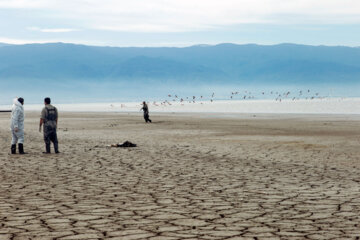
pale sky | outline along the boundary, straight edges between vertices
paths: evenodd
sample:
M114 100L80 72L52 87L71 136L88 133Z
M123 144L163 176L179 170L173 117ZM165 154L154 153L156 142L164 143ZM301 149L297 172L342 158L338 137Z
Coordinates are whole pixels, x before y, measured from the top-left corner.
M316 45L333 45L360 46L360 0L354 0L134 0L130 1L118 0L0 0L0 42L16 44L33 43L62 42L106 46L186 46L198 44L239 43L275 44L282 43L294 43Z

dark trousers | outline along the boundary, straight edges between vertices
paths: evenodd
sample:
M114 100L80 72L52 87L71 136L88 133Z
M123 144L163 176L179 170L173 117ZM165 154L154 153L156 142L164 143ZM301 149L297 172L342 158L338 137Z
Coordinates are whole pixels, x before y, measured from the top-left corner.
M151 119L149 119L149 114L144 114L144 118L146 123L149 122L151 122Z
M58 152L58 143L56 129L44 129L44 139L46 147L46 152L50 153L50 147L51 141L54 145L55 152Z

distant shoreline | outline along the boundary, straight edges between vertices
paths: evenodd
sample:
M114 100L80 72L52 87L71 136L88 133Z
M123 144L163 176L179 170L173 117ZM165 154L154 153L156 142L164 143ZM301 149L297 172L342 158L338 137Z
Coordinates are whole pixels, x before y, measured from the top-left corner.
M267 100L216 100L212 102L208 101L201 101L193 103L185 102L182 103L169 101L164 103L149 101L150 113L213 113L234 114L238 113L249 114L278 114L341 114L360 114L360 98L328 98L326 99L319 99L307 100L303 99L297 100L286 99L281 101ZM58 107L59 111L68 112L109 112L140 113L141 102L124 102L102 103L89 103L67 104L58 104L54 101L54 105ZM24 105L25 111L41 111L43 104L30 104ZM0 109L9 109L12 107L3 105Z

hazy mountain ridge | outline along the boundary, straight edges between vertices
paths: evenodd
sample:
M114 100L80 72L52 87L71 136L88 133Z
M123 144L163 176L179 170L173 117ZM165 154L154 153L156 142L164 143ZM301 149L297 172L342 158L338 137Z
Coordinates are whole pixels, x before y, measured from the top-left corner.
M6 46L10 46L10 44L2 43L0 41L0 47Z
M34 44L4 46L0 48L0 77L2 82L13 79L50 79L59 80L66 79L94 81L106 80L111 81L132 81L150 80L163 82L170 81L187 81L227 83L302 83L317 82L321 83L341 81L348 83L358 82L360 78L360 48L346 47L309 46L305 45L285 44L266 46L251 44L244 45L226 44L221 44L214 46L195 46L183 48L137 48L99 47L58 43Z

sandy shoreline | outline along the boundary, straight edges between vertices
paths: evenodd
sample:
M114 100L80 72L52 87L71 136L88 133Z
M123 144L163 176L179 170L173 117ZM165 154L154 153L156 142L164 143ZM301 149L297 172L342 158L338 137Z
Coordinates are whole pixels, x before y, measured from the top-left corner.
M324 98L322 99L301 99L297 100L285 99L281 101L269 100L224 100L206 101L182 102L169 100L165 102L157 101L149 101L148 104L152 113L203 113L212 113L233 114L238 113L245 114L250 113L254 114L258 113L271 114L336 114L347 115L355 114L360 115L360 98ZM121 113L138 113L141 107L141 102L110 102L106 103L83 103L61 104L55 104L61 112L98 112ZM26 104L25 111L41 111L43 104ZM11 105L0 105L0 110L11 109Z
M25 149L29 154L25 156L12 156L8 154L10 146L9 113L0 113L0 239L306 239L346 239L360 237L360 115L258 114L172 114L158 113L150 115L154 124L145 124L140 113L60 113L58 134L61 154L48 156L41 154L44 148L41 134L37 131L39 113L27 112L25 125L26 131ZM139 144L136 149L105 148L109 144L120 143L126 140Z

